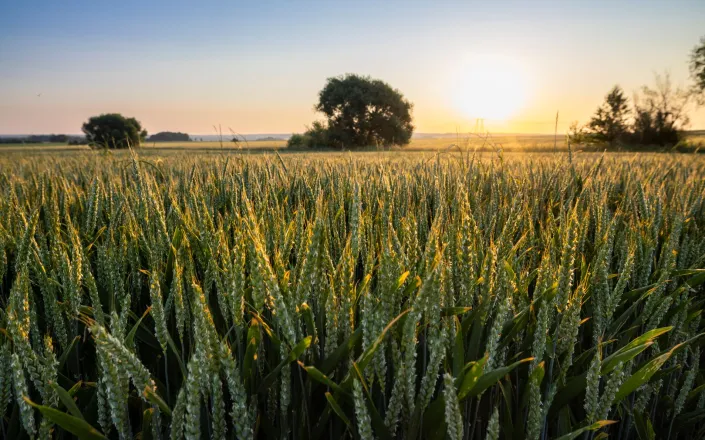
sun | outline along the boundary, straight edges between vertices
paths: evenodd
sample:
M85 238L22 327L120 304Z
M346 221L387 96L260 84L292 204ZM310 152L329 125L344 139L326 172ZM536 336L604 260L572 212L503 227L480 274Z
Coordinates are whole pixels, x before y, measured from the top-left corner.
M479 118L494 121L505 121L517 113L525 104L528 90L527 75L523 66L516 60L507 57L496 55L475 55L461 61L457 66L449 84L453 107L465 117L472 119Z

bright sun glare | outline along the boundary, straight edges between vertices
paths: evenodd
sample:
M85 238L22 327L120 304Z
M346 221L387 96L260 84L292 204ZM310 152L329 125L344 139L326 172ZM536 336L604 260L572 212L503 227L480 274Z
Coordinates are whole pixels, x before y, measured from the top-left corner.
M505 121L516 113L525 103L527 96L527 79L525 70L519 62L510 58L493 55L477 55L469 57L458 66L451 83L451 94L454 106L465 118L479 118L497 121Z

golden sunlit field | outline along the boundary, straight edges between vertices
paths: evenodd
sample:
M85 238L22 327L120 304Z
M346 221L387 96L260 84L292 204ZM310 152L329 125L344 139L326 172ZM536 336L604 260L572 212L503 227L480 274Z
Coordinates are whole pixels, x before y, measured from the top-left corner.
M273 153L264 142L257 155L197 142L180 149L166 144L113 153L52 147L0 155L0 413L2 438L239 438L486 439L703 438L705 393L698 369L705 332L702 316L705 273L705 156L659 153L504 153L448 149L452 139L413 141L409 152ZM547 144L545 136L514 140L516 145Z
M705 34L705 0L383 1L38 1L4 2L0 16L0 440L705 440Z

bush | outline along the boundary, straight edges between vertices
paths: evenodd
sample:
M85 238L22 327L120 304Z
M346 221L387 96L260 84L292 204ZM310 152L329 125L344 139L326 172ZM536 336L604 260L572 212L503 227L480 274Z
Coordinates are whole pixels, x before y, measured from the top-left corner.
M287 148L297 148L306 147L306 136L302 134L296 133L295 133L288 139L287 144Z
M287 148L318 148L331 146L330 136L329 131L325 124L319 121L315 121L312 126L308 128L304 134L293 134L287 143Z
M675 127L673 117L668 113L650 106L646 106L638 108L634 124L634 129L630 136L631 143L641 145L648 145L671 146L677 144L682 138L680 131Z

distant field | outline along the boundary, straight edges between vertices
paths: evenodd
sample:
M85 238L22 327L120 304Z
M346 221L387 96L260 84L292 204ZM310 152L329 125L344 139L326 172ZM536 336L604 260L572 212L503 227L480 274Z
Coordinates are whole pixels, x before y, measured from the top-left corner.
M504 151L552 151L554 147L554 137L545 135L508 135L481 137L477 135L459 135L461 136L413 139L410 144L402 148L394 148L394 150L415 151L433 151L447 149L452 146L458 146L464 149L479 149L493 151L500 148ZM286 141L254 141L242 142L236 145L231 142L206 141L196 142L167 142L145 143L140 149L141 153L148 154L157 150L161 153L188 151L197 151L208 153L227 151L286 150ZM0 145L0 154L5 153L30 152L36 153L55 152L73 152L90 150L87 145L81 146L58 144L38 144L34 145L16 144ZM566 150L566 144L563 136L559 136L556 145L557 150ZM374 147L365 151L377 151Z
M456 136L449 136L429 138L421 138L413 139L411 143L401 149L408 150L435 150L447 148L452 145L458 145L462 147L479 148L490 148L499 147L505 149L519 149L528 150L532 149L549 150L554 147L554 135L507 135L495 136L463 135ZM286 141L256 141L242 142L236 145L231 142L208 141L200 142L166 142L145 144L143 148L153 148L165 150L176 149L277 149L286 148ZM558 136L557 149L566 148L564 136Z
M451 136L428 138L416 138L408 145L402 148L396 147L392 151L407 151L421 152L451 150L456 150L458 146L463 150L493 152L497 151L508 152L544 152L567 151L566 137L560 134L556 140L553 135L488 135L488 136L461 134L457 136ZM141 154L151 155L155 154L162 155L187 151L210 154L226 152L264 152L277 150L281 152L301 152L301 150L287 150L285 141L266 140L242 142L236 145L231 142L207 141L145 143L140 149ZM80 146L60 144L5 144L0 146L0 154L11 153L64 153L86 151L90 151L89 147L85 145ZM701 148L705 147L705 133L699 133L688 136L688 140L697 147ZM378 150L373 147L363 150L372 153ZM580 146L573 151L581 151Z
M701 148L705 147L705 132L698 132L698 134L694 135L688 136L688 140L694 144L698 144Z

